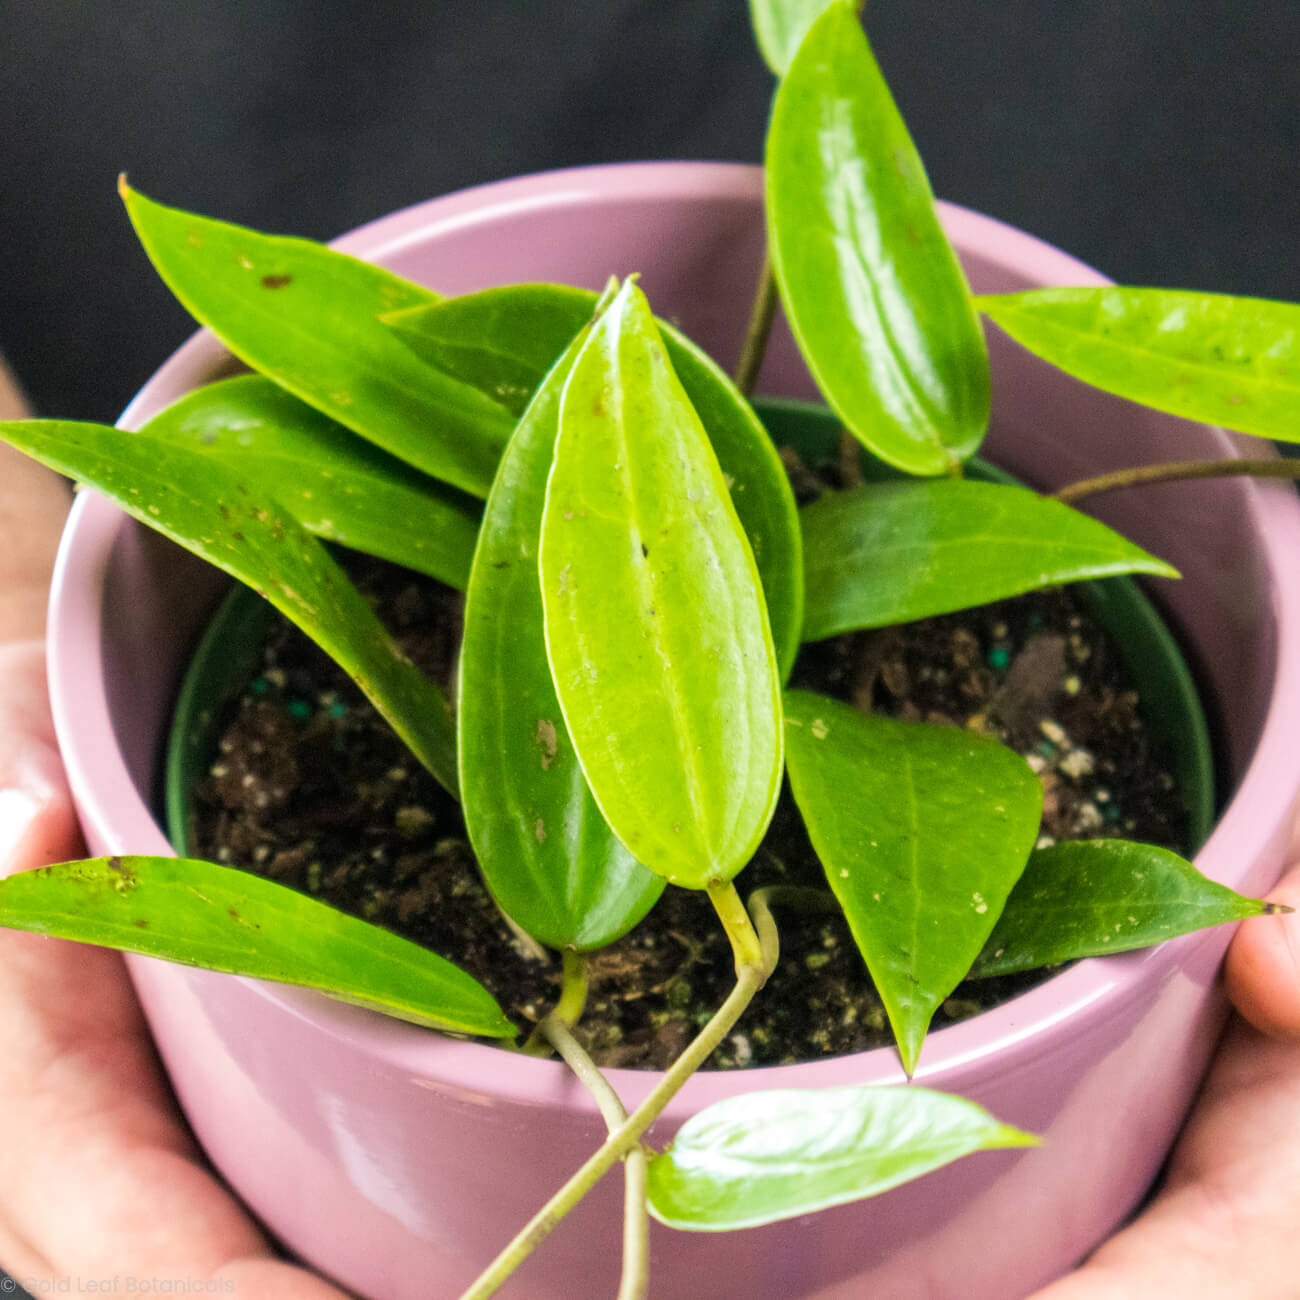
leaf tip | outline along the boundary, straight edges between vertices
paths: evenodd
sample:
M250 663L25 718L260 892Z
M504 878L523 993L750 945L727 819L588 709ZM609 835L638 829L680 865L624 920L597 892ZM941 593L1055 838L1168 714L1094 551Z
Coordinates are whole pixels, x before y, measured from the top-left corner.
M117 183L117 190L120 198L126 203L135 194L128 183L126 171L123 171L118 174Z
M1294 913L1296 909L1289 905L1273 902L1263 902L1260 915L1282 915Z

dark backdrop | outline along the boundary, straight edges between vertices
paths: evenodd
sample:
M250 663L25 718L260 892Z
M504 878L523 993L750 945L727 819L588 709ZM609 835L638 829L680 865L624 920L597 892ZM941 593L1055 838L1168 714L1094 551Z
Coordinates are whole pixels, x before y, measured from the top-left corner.
M190 325L149 271L120 210L113 183L120 169L155 198L236 221L321 239L430 195L521 172L600 161L670 157L758 160L771 82L752 45L742 0L217 0L0 0L0 343L43 414L110 420ZM990 0L870 0L868 28L941 196L979 208L1058 243L1120 280L1300 298L1300 5L1294 0Z

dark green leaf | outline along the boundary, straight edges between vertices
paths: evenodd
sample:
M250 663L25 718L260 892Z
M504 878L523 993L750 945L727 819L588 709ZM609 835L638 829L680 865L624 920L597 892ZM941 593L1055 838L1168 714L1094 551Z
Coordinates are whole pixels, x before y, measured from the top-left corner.
M465 587L477 534L477 503L450 490L358 437L260 375L247 375L214 383L189 394L150 421L141 432L220 461L248 478L265 484L309 531L323 538L418 570L460 589Z
M1068 373L1101 389L1173 414L1252 434L1293 442L1300 441L1300 305L1266 300L1176 291L1119 287L1051 289L977 299L977 307L1023 346Z
M184 306L244 361L319 410L393 454L444 481L479 496L485 495L513 422L510 412L478 391L420 363L378 319L384 313L436 301L434 294L386 271L306 240L268 235L157 204L122 183L122 195L138 235L157 271Z
M972 454L984 435L989 415L989 375L983 338L962 271L940 225L926 176L850 2L838 0L812 25L776 95L767 144L767 208L772 255L781 294L797 340L823 393L846 425L880 458L913 474L940 475Z
M845 631L895 624L983 604L1046 586L1088 578L1138 572L1177 578L1177 572L1104 525L1074 509L1023 488L965 480L867 484L846 492L828 493L802 510L806 585L804 639L816 641Z
M0 925L161 958L169 961L320 990L338 998L436 1028L491 1037L510 1037L516 1032L491 994L477 981L446 960L413 943L281 885L246 872L198 860L123 856L73 862L17 873L0 882Z
M728 377L686 337L659 321L670 362L706 430L731 491L732 502L746 533L761 576L779 662L787 676L797 654L802 616L803 578L797 514L788 479L773 445L753 411ZM420 357L516 409L521 409L575 334L592 318L597 294L563 285L541 284L497 288L398 313L385 319Z
M562 400L559 435L542 524L541 570L548 655L563 713L588 782L608 822L637 859L672 882L694 887L735 876L754 851L774 808L781 772L780 683L757 570L705 431L670 365L644 295L630 282L598 320L574 364Z
M829 0L750 0L751 17L758 43L765 60L773 72L780 76L786 72L795 53L811 25L827 8Z
M997 975L1153 945L1197 929L1235 921L1273 910L1269 904L1242 896L1202 875L1193 865L1171 851L1147 844L1110 839L1063 843L1034 852L999 921L970 973L977 977Z
M1039 833L1042 787L1024 760L1000 744L957 728L911 723L860 713L844 704L810 693L793 690L786 695L786 749L792 790L829 883L839 901L888 1014L908 1074L912 1074L933 1012L958 984L985 943Z
M449 791L456 791L455 736L444 695L408 661L384 630L368 604L319 542L256 482L210 458L180 446L107 426L55 421L16 421L4 425L4 439L53 469L95 487L131 515L259 592L317 643L348 673L419 759Z
M648 1182L649 1206L653 1216L674 1229L721 1231L757 1226L873 1196L977 1151L1037 1145L1036 1137L998 1121L971 1101L926 1089L858 1086L827 1089L753 1092L716 1103L685 1122L669 1150L650 1161Z
M595 949L613 942L640 920L661 893L664 881L637 863L612 833L591 796L561 714L546 654L537 556L545 494L558 428L561 393L582 339L573 344L538 391L506 449L488 500L466 600L458 708L462 804L471 840L490 889L505 911L530 935L554 948Z

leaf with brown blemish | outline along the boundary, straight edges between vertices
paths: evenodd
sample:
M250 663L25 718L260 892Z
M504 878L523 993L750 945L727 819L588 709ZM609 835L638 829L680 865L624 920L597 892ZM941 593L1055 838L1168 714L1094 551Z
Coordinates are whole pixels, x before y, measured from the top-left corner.
M150 200L124 183L119 186L132 223L157 271L184 306L243 361L311 405L373 443L439 479L478 496L484 495L515 419L508 410L473 387L419 361L378 318L386 312L434 303L438 295L387 271L307 240L275 236L180 211Z
M591 796L564 725L546 656L537 557L543 502L557 429L560 397L576 344L542 383L505 452L486 507L466 597L458 711L462 801L469 835L489 886L504 910L529 934L552 947L585 951L606 946L637 923L661 893L663 882L639 865L612 833Z
M188 965L316 989L328 995L434 1028L501 1038L513 1036L514 1030L490 992L447 960L383 929L347 915L290 888L241 870L197 860L154 857L115 857L59 864L39 871L17 873L0 882L0 925L151 956ZM118 887L124 879L133 883L125 892Z

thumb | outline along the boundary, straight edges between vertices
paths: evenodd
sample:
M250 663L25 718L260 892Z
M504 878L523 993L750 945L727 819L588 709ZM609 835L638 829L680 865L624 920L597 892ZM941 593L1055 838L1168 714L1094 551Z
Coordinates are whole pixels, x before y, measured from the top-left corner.
M1300 1042L1300 914L1292 916L1256 917L1241 923L1229 949L1224 968L1226 989L1239 1014L1257 1029L1272 1038ZM1300 864L1293 864L1267 898L1271 901L1300 909Z

